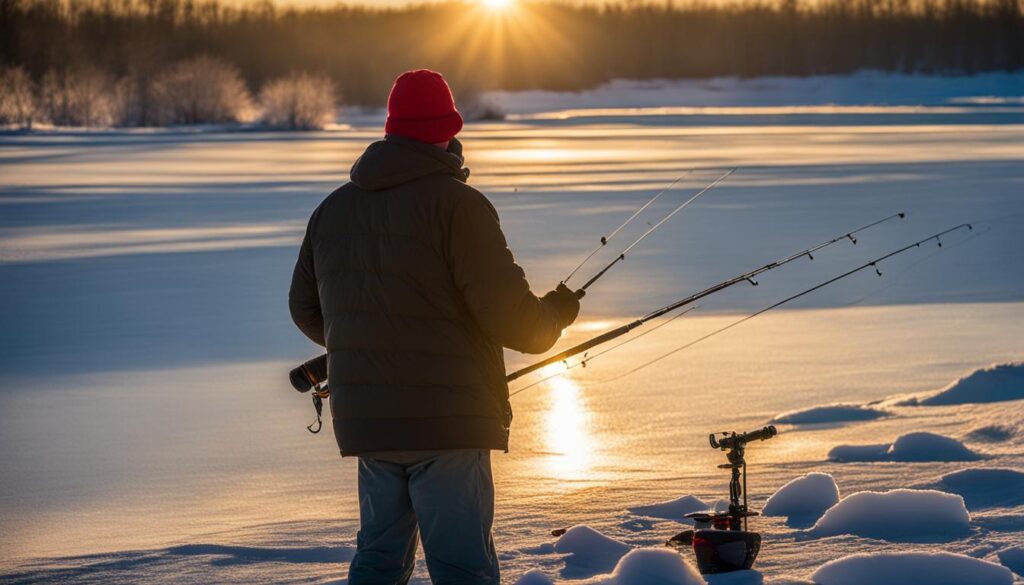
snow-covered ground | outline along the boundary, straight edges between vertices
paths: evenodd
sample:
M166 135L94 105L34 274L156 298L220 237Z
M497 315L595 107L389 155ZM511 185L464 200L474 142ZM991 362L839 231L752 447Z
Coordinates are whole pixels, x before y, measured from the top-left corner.
M699 168L640 220L638 230L728 166L739 170L650 238L587 294L581 320L559 344L565 346L681 296L900 210L909 215L760 277L758 287L735 287L654 333L516 396L512 451L493 458L498 492L496 536L506 582L699 583L701 579L667 550L649 550L686 527L685 512L722 507L729 476L714 467L725 458L707 445L707 433L779 424L780 436L748 448L751 496L758 508L772 495L771 516L752 520L766 539L754 571L708 578L708 583L906 583L906 575L937 575L930 583L1021 583L1024 533L1024 338L1024 92L1019 75L943 80L861 76L834 79L689 82L705 95L658 87L649 99L640 93L500 96L517 120L469 125L464 135L473 182L495 201L512 246L538 292L553 286L599 238L653 193L692 167ZM339 582L345 577L356 534L355 460L339 458L329 434L310 436L310 400L289 390L286 370L316 352L289 323L284 299L297 244L310 211L379 131L369 115L334 131L307 134L195 131L95 131L0 135L0 581L15 583ZM615 376L751 312L888 251L963 221L976 227L880 264L883 278L866 271L622 378ZM581 115L561 112L580 107L617 108ZM727 112L685 109L705 106L747 108ZM509 354L510 368L530 360ZM630 106L674 109L624 112Z

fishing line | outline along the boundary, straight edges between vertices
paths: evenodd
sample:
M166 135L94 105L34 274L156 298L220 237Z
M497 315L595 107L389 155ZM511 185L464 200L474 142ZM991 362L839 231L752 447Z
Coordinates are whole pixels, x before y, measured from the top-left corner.
M511 373L506 376L506 383L553 363L559 362L619 337L648 322L739 283L746 282L756 286L755 277L763 273L780 267L788 263L804 257L814 260L814 252L843 240L850 240L854 245L858 242L854 236L861 231L896 218L904 218L906 213L900 212L875 221L779 260L774 261L754 270L739 275L714 285L704 290L657 309L631 322L597 336L577 345Z
M624 228L665 193L671 189L685 177L693 173L693 169L689 169L675 179L641 206L628 218L616 228L607 236L601 236L599 245L590 252L562 281L562 283L568 282L577 272L582 267L608 243L613 238Z
M653 327L617 344L607 348L589 357L585 353L583 358L573 364L565 363L565 370L549 375L524 386L509 394L510 398L528 389L545 382L563 375L567 371L578 366L586 367L588 362L622 346L627 344L653 332L670 323L676 319L698 308L700 305L695 305L667 319Z
M924 257L914 262L899 272L897 276L889 283L872 291L856 300L851 302L843 306L855 306L874 296L883 292L893 287L903 281L908 274L922 264L950 249L958 247L971 241L991 231L993 229L990 225L983 230L975 232L966 238L953 244L949 244L936 250ZM980 222L971 222L971 226L977 226Z
M642 234L631 243L617 256L609 263L586 282L580 288L577 292L578 296L582 297L586 290L616 264L625 259L626 254L652 233L683 209L727 178L737 170L735 166L724 173L674 209L659 221L650 227Z
M878 263L935 239L941 248L941 236L965 227L969 230L973 230L972 224L964 223L935 234L868 262L848 271L788 297L696 339L641 364L619 375L592 383L594 385L602 384L618 380L638 371L705 340L715 336L762 314L827 286L852 275L869 268L874 268L878 276L882 276Z

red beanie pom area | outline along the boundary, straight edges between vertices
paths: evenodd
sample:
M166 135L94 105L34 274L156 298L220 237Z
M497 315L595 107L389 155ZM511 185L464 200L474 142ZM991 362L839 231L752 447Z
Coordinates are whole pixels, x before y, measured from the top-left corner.
M456 109L451 90L441 74L426 69L406 72L397 78L391 90L388 100L388 113L385 129L385 133L401 136L428 143L438 143L447 141L454 137L463 127L463 118Z

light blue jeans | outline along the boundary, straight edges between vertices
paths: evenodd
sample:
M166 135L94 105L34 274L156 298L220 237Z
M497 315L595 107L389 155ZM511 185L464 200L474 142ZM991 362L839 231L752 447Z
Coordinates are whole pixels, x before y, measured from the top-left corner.
M493 520L494 492L489 450L384 453L360 456L358 478L361 526L357 538L357 552L350 565L348 581L350 585L390 585L407 583L413 571L418 535L422 537L424 553L431 580L435 585L498 585L500 581L498 562L491 534Z

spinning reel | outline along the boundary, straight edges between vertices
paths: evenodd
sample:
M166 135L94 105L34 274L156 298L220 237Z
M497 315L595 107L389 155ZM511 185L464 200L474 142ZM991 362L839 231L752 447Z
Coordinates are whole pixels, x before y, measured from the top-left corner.
M760 515L748 507L746 483L746 466L744 455L746 443L757 440L764 441L777 435L776 427L769 425L759 430L740 434L729 432L709 435L710 447L726 451L727 463L718 465L718 469L731 469L730 492L730 504L727 512L716 512L710 511L687 514L686 517L694 520L694 529L681 532L668 540L665 545L681 551L692 546L699 570L703 574L722 573L751 568L760 550L761 538L759 533L747 531L748 517Z

